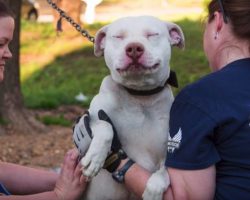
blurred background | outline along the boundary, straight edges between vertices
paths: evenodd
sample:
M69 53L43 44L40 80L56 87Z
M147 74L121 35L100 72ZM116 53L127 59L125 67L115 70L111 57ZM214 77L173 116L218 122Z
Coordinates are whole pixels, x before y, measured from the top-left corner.
M62 25L63 32L57 33L55 29L58 15L54 9L48 4L46 0L22 0L22 7L21 36L21 81L25 104L30 108L53 108L63 104L80 103L87 107L92 97L97 93L102 78L108 73L102 58L95 58L93 54L93 44L83 37L71 27L64 19ZM173 48L172 67L177 73L180 85L179 89L175 90L175 95L184 86L208 72L207 63L203 53L202 44L203 21L205 14L205 0L136 0L138 1L130 0L73 0L55 0L58 6L62 9L93 36L100 27L118 18L133 15L152 15L158 17L163 20L172 21L180 25L184 32L186 39L186 47L184 52ZM83 100L78 101L74 96L83 93ZM25 2L32 2L30 9L25 8Z
M3 149L0 153L0 160L9 161L23 164L47 167L55 166L59 164L64 153L73 145L71 139L71 128L76 118L87 109L92 98L98 92L101 81L109 73L102 58L96 58L93 53L93 43L89 41L73 28L66 20L62 20L61 32L56 29L59 17L58 13L48 4L47 0L6 0L16 13L20 13L16 18L16 30L15 37L11 45L14 58L6 65L5 80L0 86L0 144ZM186 44L184 52L174 47L171 62L171 69L176 71L179 84L179 89L172 88L175 95L185 86L210 72L202 47L203 28L206 17L206 5L209 0L102 0L52 0L93 37L99 28L121 17L135 15L152 15L164 20L174 22L181 26L185 34Z
M66 10L70 10L70 6L74 9L72 4L78 4L76 9L80 16L82 22L89 23L93 23L96 21L109 21L118 18L130 15L152 15L165 18L180 18L188 14L189 18L192 14L193 17L201 14L204 4L204 0L189 0L185 1L177 0L137 0L138 1L130 0L80 0L68 1L58 0L53 1L58 4L63 6ZM49 5L46 0L22 0L23 8L28 7L27 4L30 4L30 8L29 11L33 10L32 7L33 7L39 11L39 17L37 14L37 12L33 12L29 13L26 8L26 16L24 15L27 18L30 13L37 17L39 22L48 22L53 21L53 9Z

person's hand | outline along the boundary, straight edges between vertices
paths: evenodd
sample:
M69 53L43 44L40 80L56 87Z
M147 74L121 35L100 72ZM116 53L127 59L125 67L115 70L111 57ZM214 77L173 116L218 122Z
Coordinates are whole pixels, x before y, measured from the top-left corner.
M114 135L112 142L111 149L109 155L108 155L104 164L103 168L107 169L110 172L114 172L120 164L121 160L126 158L127 157L126 153L122 150L122 147L116 131L115 127L112 122L108 115L107 115L105 111L99 109L98 114L98 118L107 122L110 123L113 129ZM90 120L91 120L88 112L82 116L75 125L73 129L73 139L81 157L84 156L91 142L92 136L92 131L90 127Z
M56 185L54 191L56 195L59 200L77 200L82 198L83 193L85 190L87 183L87 178L82 175L81 166L79 162L78 164L78 153L76 149L71 150L66 153L64 160L59 177L56 183Z
M73 140L77 148L79 153L79 157L82 158L86 153L90 145L92 138L92 131L90 128L90 119L89 112L86 112L82 117L78 118L78 119L73 128Z

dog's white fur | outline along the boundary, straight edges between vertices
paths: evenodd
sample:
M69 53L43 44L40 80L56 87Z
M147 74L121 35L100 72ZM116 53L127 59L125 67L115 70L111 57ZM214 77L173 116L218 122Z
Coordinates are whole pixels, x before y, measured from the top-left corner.
M104 55L106 64L110 71L111 75L104 78L99 92L92 101L89 110L91 119L90 123L93 133L93 139L88 151L81 161L86 176L93 177L90 184L84 199L93 200L120 200L137 199L134 195L128 192L122 184L118 184L111 178L111 174L101 168L110 149L113 133L111 125L105 121L99 120L97 114L101 108L108 114L116 128L124 150L130 158L153 174L147 183L146 191L144 191L143 198L148 200L161 199L164 191L169 186L169 179L164 166L164 160L166 156L168 128L170 107L174 99L172 93L170 86L166 85L162 92L148 96L137 96L129 94L125 87L137 90L150 90L164 85L169 76L170 70L169 64L171 55L171 46L184 47L184 37L181 29L178 25L168 22L164 22L154 17L148 16L141 16L139 17L129 17L120 19L102 28L97 32L95 40L95 55L100 56ZM128 48L132 46L137 51L142 51L136 47L144 48L141 56L133 60L128 54Z

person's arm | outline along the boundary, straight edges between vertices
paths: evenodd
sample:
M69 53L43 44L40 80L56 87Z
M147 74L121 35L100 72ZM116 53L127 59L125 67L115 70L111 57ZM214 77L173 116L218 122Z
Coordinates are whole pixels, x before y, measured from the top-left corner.
M78 162L78 154L76 150L71 150L66 154L62 168L60 174L57 179L57 181L53 183L54 187L50 188L50 186L47 188L42 185L41 183L41 187L48 189L48 191L43 191L40 193L28 195L18 195L0 196L0 200L59 200L77 200L81 198L86 187L87 183L86 179L82 175L81 166ZM12 178L15 176L15 172L8 171L8 175L11 180L14 180L13 184L20 184L15 186L17 188L19 187L24 189L25 191L29 191L28 186L32 187L31 184L33 179L33 184L37 186L33 187L38 189L39 184L39 179L44 183L46 182L46 178L44 179L39 176L47 174L43 172L34 172L33 169L25 168L21 168L14 166L13 171L17 168L24 172L28 173L30 175L35 175L29 181L25 180L25 174L19 177L24 179L17 181L16 178ZM8 177L4 176L2 172L0 178L5 177L3 178L7 180ZM39 177L36 181L36 174ZM27 183L30 185L23 185ZM12 184L8 181L9 185ZM5 167L7 165L2 165ZM1 181L4 179L0 179ZM31 172L28 171L31 170Z
M10 193L15 194L21 194L21 195L38 193L53 190L55 186L56 180L57 180L59 175L54 172L51 172L39 169L32 168L14 164L10 163L1 162L0 165L0 179L1 181L9 191Z
M215 188L215 184L216 172L215 167L214 165L205 169L197 170L183 170L172 168L168 168L168 172L170 177L170 187L167 191L167 192L164 196L164 200L169 198L167 198L169 194L167 193L171 193L173 197L173 199L178 200L190 199L191 200L210 200L214 198Z
M59 200L55 192L53 191L49 191L51 192L47 192L36 194L31 195L17 196L13 195L7 196L0 196L0 200L46 200L44 199L53 200L57 200L57 199Z
M212 166L205 169L199 170L181 170L172 168L168 168L168 172L170 177L170 186L164 194L164 200L184 200L188 199L195 200L206 200L213 199L215 187L215 168L216 167ZM146 186L147 181L151 175L148 171L141 167L137 164L133 164L129 169L125 175L125 184L127 188L140 198L142 195ZM119 167L123 165L126 161L124 159Z

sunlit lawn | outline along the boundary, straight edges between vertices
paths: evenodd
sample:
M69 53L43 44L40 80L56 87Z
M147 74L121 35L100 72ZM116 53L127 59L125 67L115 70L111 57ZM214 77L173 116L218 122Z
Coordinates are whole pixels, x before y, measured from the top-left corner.
M63 104L76 104L75 96L81 92L89 97L89 100L82 105L87 106L91 99L98 91L101 80L109 73L102 58L96 58L93 54L93 44L80 36L74 31L67 31L67 33L63 33L58 37L52 24L46 24L30 23L22 21L21 54L21 72L22 90L24 97L25 104L29 107L34 108L53 108ZM176 71L178 77L180 88L174 91L176 95L181 88L209 72L202 48L202 26L200 21L196 15L196 20L184 19L179 19L173 20L181 26L185 34L186 40L186 47L184 51L174 48L171 64L172 69ZM85 27L93 36L98 29L104 24L93 24L95 25Z

